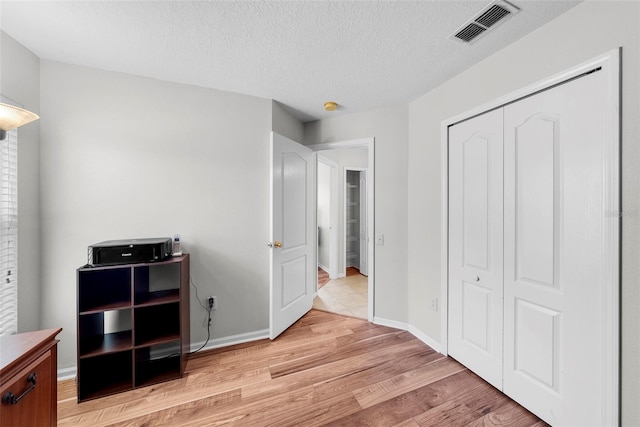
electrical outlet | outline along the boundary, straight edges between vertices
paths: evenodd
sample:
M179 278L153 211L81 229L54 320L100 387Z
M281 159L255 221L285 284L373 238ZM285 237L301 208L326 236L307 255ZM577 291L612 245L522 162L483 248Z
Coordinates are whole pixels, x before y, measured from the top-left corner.
M432 310L437 312L438 310L438 298L434 298L432 299L431 300L431 308Z
M217 308L217 297L215 296L211 296L207 298L207 305L210 310L216 310Z

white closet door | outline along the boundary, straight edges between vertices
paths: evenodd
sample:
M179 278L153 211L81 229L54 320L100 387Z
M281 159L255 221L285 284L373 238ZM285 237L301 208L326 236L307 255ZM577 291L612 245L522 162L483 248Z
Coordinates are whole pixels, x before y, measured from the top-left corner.
M448 353L497 388L502 389L502 377L503 279L503 125L502 108L458 124L449 129L449 242L449 336Z
M601 72L595 72L504 107L505 138L504 213L504 392L552 425L586 426L603 424L602 406L604 385L603 370L604 261L604 227L605 217L603 197L605 135L604 130L604 80Z

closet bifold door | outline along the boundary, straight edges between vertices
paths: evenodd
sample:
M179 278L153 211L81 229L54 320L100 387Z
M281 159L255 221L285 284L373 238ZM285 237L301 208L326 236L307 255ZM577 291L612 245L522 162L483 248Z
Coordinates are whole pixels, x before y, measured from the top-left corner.
M449 286L448 353L498 389L502 389L503 326L503 109L497 109L449 127Z
M605 342L603 326L603 290L605 273L603 196L605 135L604 115L605 96L603 72L594 72L504 107L504 393L553 425L601 425L604 383L602 349Z

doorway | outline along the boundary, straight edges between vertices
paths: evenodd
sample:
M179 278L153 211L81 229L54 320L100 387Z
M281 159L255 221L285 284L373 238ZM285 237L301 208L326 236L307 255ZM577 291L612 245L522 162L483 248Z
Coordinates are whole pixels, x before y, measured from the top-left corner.
M373 138L361 140L324 144L313 147L317 155L317 228L318 282L317 295L314 301L314 308L369 320L373 320L373 268L373 250L371 237L373 233L373 170L370 166L373 162Z
M355 269L364 276L367 276L367 223L366 196L367 178L366 169L360 168L354 168L346 167L344 177L344 232L345 240L344 245L345 267Z

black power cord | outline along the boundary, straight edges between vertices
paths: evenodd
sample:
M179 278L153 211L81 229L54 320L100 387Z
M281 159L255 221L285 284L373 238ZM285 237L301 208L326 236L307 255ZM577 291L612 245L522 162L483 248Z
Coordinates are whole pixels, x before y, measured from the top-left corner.
M190 282L194 289L196 294L196 298L201 307L207 312L207 317L203 323L203 328L206 322L207 330L207 338L203 345L198 349L194 351L189 353L189 355L193 354L201 350L205 347L208 342L210 338L210 330L212 325L211 312L213 307L213 303L212 298L208 298L208 307L203 304L200 299L198 295L198 290L194 283L190 277Z
M211 312L213 308L213 298L209 297L207 303L208 307L204 306L200 300L198 294L198 290L194 283L190 277L190 282L195 290L197 299L201 307L207 311L207 317L205 321L203 321L203 328L206 321L207 331L207 339L203 345L198 349L192 352L187 353L191 355L201 350L205 347L208 342L210 338L210 329L212 325ZM181 355L178 353L172 353L159 358L160 359L165 359L175 357Z

